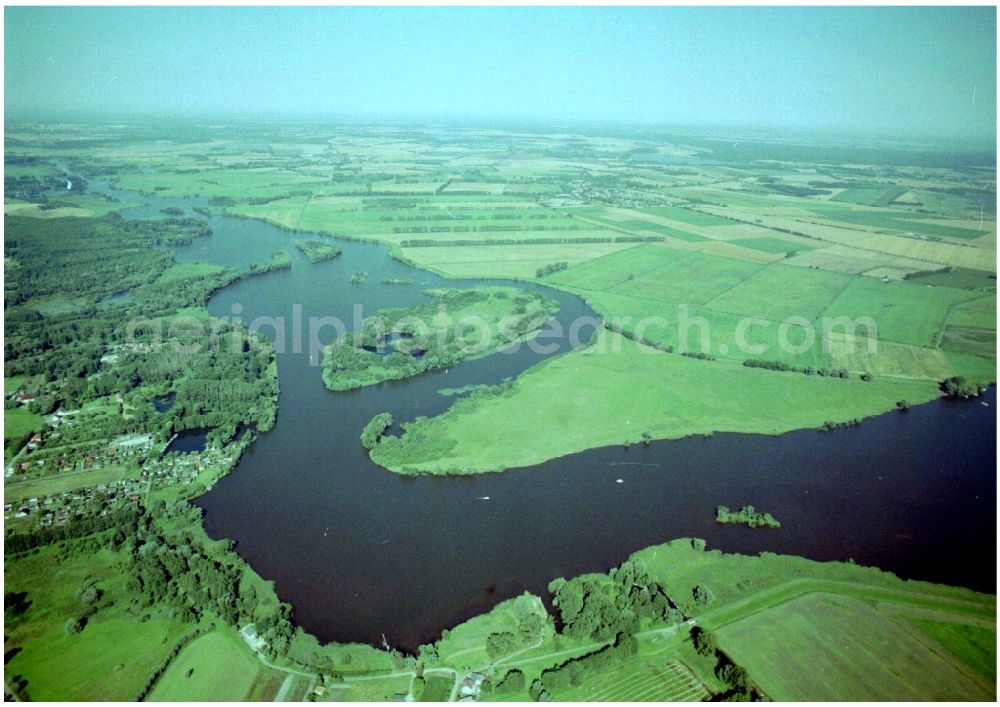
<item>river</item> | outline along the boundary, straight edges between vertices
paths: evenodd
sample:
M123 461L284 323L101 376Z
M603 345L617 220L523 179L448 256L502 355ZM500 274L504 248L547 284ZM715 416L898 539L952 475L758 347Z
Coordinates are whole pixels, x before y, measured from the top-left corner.
M210 536L236 539L238 552L293 605L297 622L322 640L388 643L410 651L458 623L526 590L545 596L550 579L611 568L637 549L677 537L697 536L728 552L776 551L823 560L852 560L912 577L996 592L996 388L979 400L935 402L865 421L861 426L823 433L807 429L779 436L728 434L591 450L524 469L470 477L401 477L371 463L358 440L363 425L376 413L388 411L399 421L442 412L455 400L437 391L512 378L544 357L523 346L514 354L497 354L407 380L346 392L327 391L305 345L299 353L289 343L297 310L307 330L309 317L334 315L350 323L357 302L368 316L380 308L425 301L422 289L484 284L443 279L388 257L382 245L343 240L341 257L312 265L293 245L301 237L261 222L210 216L213 235L177 249L178 261L203 260L243 268L283 247L292 254L292 268L244 279L218 292L208 304L212 315L251 321L259 316L286 317L285 350L277 355L281 391L277 424L250 447L234 471L199 500ZM749 503L779 518L781 530L716 525L713 510L719 503L735 508ZM90 188L147 205L122 212L125 217L154 218L168 205L190 209L204 200L151 197L117 191L94 182ZM530 288L558 300L562 325L592 312L575 296L527 283L486 282ZM362 286L347 282L360 270L370 274ZM382 284L381 278L411 279L412 285Z

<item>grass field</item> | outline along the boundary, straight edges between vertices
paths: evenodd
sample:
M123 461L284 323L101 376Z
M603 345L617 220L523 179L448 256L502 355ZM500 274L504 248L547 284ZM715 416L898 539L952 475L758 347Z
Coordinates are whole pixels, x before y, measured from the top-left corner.
M784 261L761 265L719 256L641 244L575 265L544 279L579 294L606 320L619 320L624 329L681 351L701 352L728 359L764 358L802 367L843 367L855 373L866 372L928 380L956 375L949 356L935 347L943 335L942 350L981 356L991 356L995 327L992 295L971 290L915 284L922 280L883 283L873 278L789 265ZM956 321L981 325L986 331L945 330ZM879 337L874 351L870 351L868 335ZM844 316L856 321L847 327L835 318ZM875 325L870 332L865 316Z
M732 225L732 221L692 209L670 206L640 208L641 213L699 226Z
M949 325L963 327L996 330L996 323L997 303L995 293L957 304L952 308L947 320Z
M447 277L470 278L508 277L523 279L534 279L538 269L557 262L578 263L633 247L633 243L587 243L541 244L526 243L514 245L400 248L400 254L404 259L416 265L442 274Z
M976 328L952 326L948 325L942 333L940 345L942 349L982 357L996 357L996 331Z
M898 282L882 283L873 279L860 277L852 280L822 312L823 316L835 318L845 316L850 318L871 317L878 326L879 339L932 347L952 305L977 297L973 292L939 287L926 287Z
M355 681L348 683L349 687L330 690L331 698L338 701L363 702L389 702L397 695L404 695L408 694L412 680L410 675L399 677L389 677L376 679Z
M214 274L223 270L222 266L201 262L191 262L189 263L178 263L165 270L156 282L163 284L174 282L190 278Z
M473 669L492 662L485 649L487 636L493 632L509 631L517 635L518 625L514 607L516 603L521 603L540 614L544 612L544 607L537 597L526 594L497 604L490 612L475 617L450 630L447 637L442 637L438 643L438 654L441 661L452 667L463 667ZM546 622L542 638L550 638L553 630L550 622Z
M18 438L41 429L44 423L43 417L24 408L20 408L4 409L4 438L5 440Z
M21 675L28 681L27 693L34 700L87 700L120 701L132 699L154 669L162 664L178 639L191 627L161 618L138 623L115 605L127 597L123 578L114 568L119 558L108 550L61 559L56 547L48 547L36 556L5 562L5 592L26 592L29 606L22 616L5 616L5 647L10 658L5 671L8 676ZM65 621L80 608L76 593L85 581L94 581L104 593L103 606L80 633L68 636L64 629Z
M4 394L7 395L17 391L29 380L29 376L21 375L4 377Z
M834 221L878 229L885 229L899 232L959 239L973 239L981 237L985 232L975 229L955 227L942 223L938 220L927 220L927 215L886 210L862 209L824 206L820 207L810 207L811 211L822 218Z
M794 253L812 250L812 247L802 244L778 238L764 237L759 238L742 238L734 240L733 243L741 246L755 249L770 253Z
M411 437L386 439L373 450L372 459L396 471L470 473L528 465L592 447L641 441L644 431L657 440L718 431L734 431L776 434L799 428L815 428L827 420L842 421L892 410L899 399L922 403L937 396L937 387L934 383L877 378L871 383L750 369L729 361L707 362L649 350L603 329L593 346L546 361L518 377L513 393L480 401L460 400L445 414L417 424L422 436L438 439L448 452L434 451L429 458L421 458L417 449L407 446ZM541 429L537 420L548 421Z
M107 466L100 469L78 472L72 472L34 479L29 479L12 483L8 482L4 487L4 502L15 502L29 498L60 494L64 492L97 485L120 479L126 476L126 468L119 466Z
M695 614L697 624L716 634L721 648L748 671L752 680L773 700L993 699L995 695L996 628L996 596L922 582L905 581L877 569L846 563L820 563L798 557L764 553L754 556L697 550L689 540L677 540L634 553L667 587L671 597L680 598L684 611ZM695 585L709 586L715 597L707 609L688 599Z
M641 245L581 264L547 278L550 282L584 292L611 292L676 304L699 305L720 294L754 274L761 266L743 261L648 245Z
M32 300L31 304L38 312L44 316L56 316L72 312L78 311L85 307L88 303L85 299L66 296L51 296Z
M981 676L995 685L997 665L997 640L996 631L984 626L961 622L915 618L908 619L918 630L933 640Z
M991 700L995 698L995 687L973 677L941 657L903 628L886 618L865 602L849 597L824 594L812 594L772 607L723 627L717 631L720 643L735 661L745 667L764 691L775 700Z
M220 629L199 637L187 645L170 664L148 697L152 701L242 701L258 680L258 673L264 673L264 680L270 682L270 673L276 672L264 666L251 652L235 632L229 629Z
M438 674L433 674L426 677L426 683L420 701L425 702L447 702L454 684L454 678L450 676Z
M820 313L849 282L849 276L838 273L803 269L776 263L761 269L745 280L704 304L709 309L751 316L758 315L776 322L795 316L812 322Z
M586 221L605 225L639 235L660 235L667 236L688 242L696 242L708 240L705 236L694 233L650 220L644 220L632 218L613 218L612 215L620 215L612 211L609 215L606 209L579 209L571 212Z

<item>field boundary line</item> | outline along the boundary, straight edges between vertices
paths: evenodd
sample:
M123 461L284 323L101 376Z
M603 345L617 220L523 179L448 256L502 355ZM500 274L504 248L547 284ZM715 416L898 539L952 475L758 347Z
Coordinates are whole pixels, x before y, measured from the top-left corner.
M925 634L905 619L901 620L899 614L904 613L907 607L902 607L896 612L883 610L876 604L875 609L878 613L899 627L919 643L973 682L981 687L988 693L996 694L996 684L990 682L953 654L937 641ZM898 614L894 619L893 613Z

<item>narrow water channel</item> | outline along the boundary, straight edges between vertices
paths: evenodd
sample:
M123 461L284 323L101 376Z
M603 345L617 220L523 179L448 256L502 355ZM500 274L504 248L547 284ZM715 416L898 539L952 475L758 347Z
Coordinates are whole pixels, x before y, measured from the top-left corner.
M585 451L530 468L473 477L400 477L371 463L359 442L360 430L375 413L389 411L398 421L443 412L455 399L438 394L443 389L499 381L518 374L544 357L523 346L514 354L498 354L406 380L338 394L326 390L306 344L298 351L289 345L278 357L281 392L277 425L251 445L235 470L198 501L211 537L236 539L238 552L294 606L296 621L323 640L380 642L383 632L391 644L411 651L461 621L525 590L547 596L546 585L555 577L609 569L637 549L675 537L698 536L724 551L793 553L820 560L853 560L913 577L995 592L996 584L996 395L993 387L981 400L958 402L941 400L829 433L806 430L775 437L735 434ZM380 308L421 302L425 288L475 286L484 282L445 280L389 258L381 245L343 240L341 257L311 265L293 245L302 237L256 221L212 216L213 235L178 249L179 261L203 260L243 268L284 247L292 253L292 268L238 281L215 295L208 304L211 314L250 322L261 315L286 318L285 342L290 342L292 321L332 315L351 323L357 303L367 316ZM736 507L751 503L782 521L780 531L716 525L713 510L718 503ZM92 189L148 205L123 212L124 217L156 218L167 205L189 209L202 201L191 199L163 199L121 192L93 182ZM592 312L576 297L529 283L491 282L541 291L561 303L557 319L564 324ZM348 283L352 274L369 272L363 285ZM382 284L382 278L410 279L411 285Z

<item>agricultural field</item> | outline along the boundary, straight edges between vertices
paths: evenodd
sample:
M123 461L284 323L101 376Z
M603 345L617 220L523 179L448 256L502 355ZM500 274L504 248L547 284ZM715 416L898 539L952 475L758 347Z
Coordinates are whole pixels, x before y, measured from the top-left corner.
M995 597L921 582L905 582L874 569L839 563L816 564L805 559L766 553L758 557L699 551L683 540L637 552L653 574L662 575L673 596L683 596L699 582L712 589L715 599L707 609L692 605L696 623L715 633L721 648L747 671L764 693L776 700L826 699L830 700L899 699L908 694L914 699L994 699L996 647Z
M884 616L877 607L852 597L817 593L799 597L723 627L717 631L722 646L747 669L764 691L775 700L790 701L807 699L828 700L991 700L995 698L995 685L965 664L939 652L938 646L928 644L928 637L915 634Z
M977 356L991 357L990 341L995 335L994 297L982 291L992 280L963 272L934 275L940 282L931 286L926 277L894 281L790 265L783 261L767 264L649 245L639 245L583 262L546 277L545 281L579 294L606 319L651 342L726 359L764 358L807 368L843 367L854 373L872 373L918 379L942 379L955 373L942 349Z
M635 660L619 668L601 674L599 681L590 681L583 687L559 695L559 700L589 702L703 702L712 695L686 665L675 659L662 657Z
M330 701L391 700L414 694L418 669L428 669L420 700L445 700L470 672L482 673L491 689L509 669L524 671L525 688L479 695L482 701L527 700L545 672L606 650L614 636L572 636L539 597L524 594L444 632L437 641L406 654L362 644L325 644L296 626L272 585L240 561L227 541L210 542L190 501L236 464L251 442L221 441L199 455L160 453L175 431L205 426L221 439L242 429L264 432L276 423L277 359L248 345L233 359L170 356L151 344L129 349L116 338L128 311L164 324L190 315L208 323L208 299L233 273L212 262L177 262L166 245L176 233L123 227L115 212L140 203L63 190L61 164L89 181L153 197L195 197L199 213L265 221L289 232L283 244L263 244L272 267L311 268L284 249L299 247L311 261L349 253L351 239L376 242L388 256L449 278L525 280L580 296L602 319L590 344L539 364L497 387L456 384L451 408L433 417L402 421L405 432L374 443L371 460L399 474L469 474L527 466L581 450L724 431L772 435L861 419L937 399L945 379L958 375L980 385L996 381L996 178L989 169L838 162L821 149L806 161L719 157L728 149L686 145L683 137L555 135L497 130L291 125L243 132L199 127L178 135L82 126L10 131L6 216L10 244L4 252L14 351L5 382L5 457L9 462L33 431L45 432L40 449L26 449L4 491L9 515L30 510L7 528L15 542L31 531L39 547L7 555L7 674L28 699ZM775 699L993 699L995 695L995 599L971 591L902 581L873 569L776 556L726 556L681 540L637 553L684 620L641 620L633 654L548 696L579 701L695 701L732 697L716 670L721 655L746 670L759 696ZM120 536L111 528L63 541L75 522L98 522L121 503L146 514ZM268 667L234 632L252 620L268 630ZM405 377L371 358L344 388ZM79 518L56 524L44 501L79 496ZM418 285L429 275L373 278L357 287L359 299L383 284ZM714 633L719 655L694 650L695 627ZM142 569L131 550L149 545L164 561ZM133 434L143 448L133 458L109 449ZM178 397L174 413L154 411L151 401L169 391ZM494 301L476 312L497 320L514 303ZM214 567L225 575L203 600L203 575ZM92 584L102 590L92 612L81 598ZM709 606L691 600L701 584L715 595ZM197 573L185 558L190 548L206 555ZM147 260L115 260L125 243ZM94 253L53 247L78 242L104 250ZM136 567L148 572L141 588L128 581ZM16 390L40 397L33 405L12 397Z
M246 699L255 688L262 684L275 684L277 676L282 684L287 676L264 666L251 652L235 632L227 629L220 629L198 637L183 648L156 683L148 699L154 701L184 701L197 694L200 699L211 701L240 701ZM275 699L277 692L273 695L263 695L258 693L253 696L258 699Z

